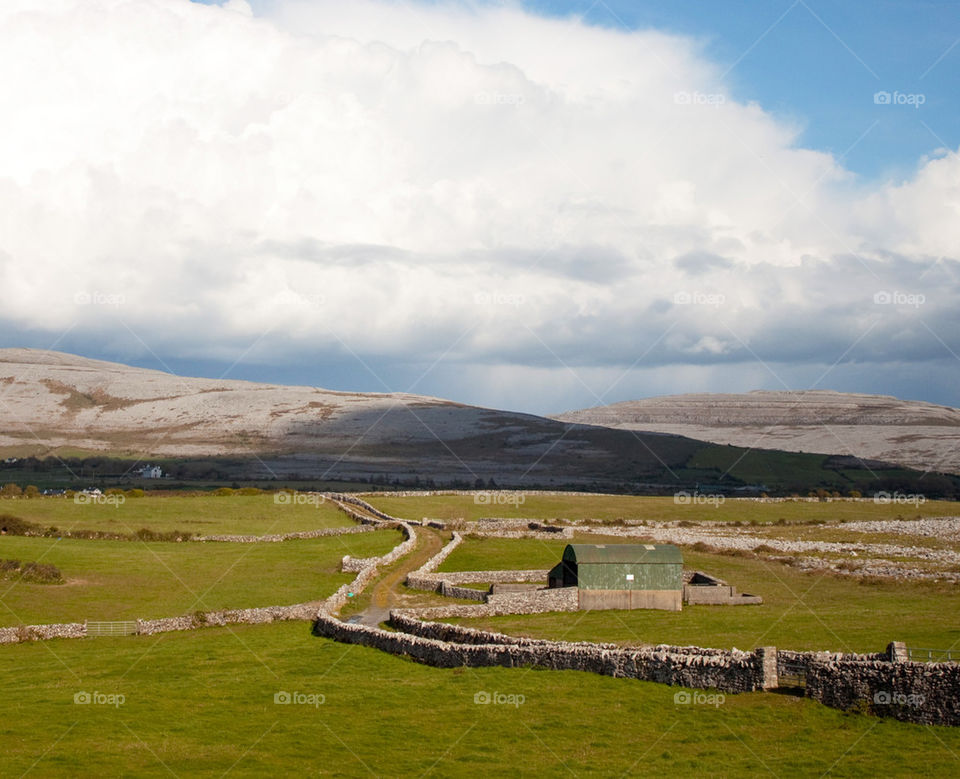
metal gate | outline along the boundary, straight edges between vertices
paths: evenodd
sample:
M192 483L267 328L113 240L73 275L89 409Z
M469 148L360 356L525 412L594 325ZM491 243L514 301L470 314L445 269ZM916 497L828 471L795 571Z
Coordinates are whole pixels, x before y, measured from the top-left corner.
M86 625L86 635L89 637L98 637L119 636L134 635L138 633L138 623L135 621L89 621L85 623Z
M906 647L908 657L911 661L920 662L955 662L960 661L960 650L956 649L936 649L912 647Z
M805 687L806 683L807 667L807 663L802 661L778 660L777 666L778 682L778 687Z

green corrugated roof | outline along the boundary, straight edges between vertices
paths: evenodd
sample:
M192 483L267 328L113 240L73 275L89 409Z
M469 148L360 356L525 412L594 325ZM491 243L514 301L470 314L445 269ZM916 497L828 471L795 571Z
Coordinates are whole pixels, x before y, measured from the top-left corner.
M568 544L564 550L562 559L580 564L588 563L619 563L679 564L683 562L682 554L679 548L670 544L603 544L599 545L581 544Z

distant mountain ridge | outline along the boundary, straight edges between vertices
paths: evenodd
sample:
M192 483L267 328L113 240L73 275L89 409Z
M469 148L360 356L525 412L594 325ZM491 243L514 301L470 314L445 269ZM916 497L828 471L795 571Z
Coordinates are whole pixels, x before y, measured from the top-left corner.
M597 425L618 429L653 431L682 435L716 443L800 452L850 455L896 463L921 470L960 473L960 409L918 401L904 401L891 396L843 393L825 390L797 392L759 390L741 394L690 394L658 397L563 413L552 417L560 421Z
M445 483L482 483L606 485L667 479L671 467L679 467L703 444L676 437L573 426L533 415L477 407L426 396L401 393L351 393L308 387L186 377L56 352L27 349L0 349L0 450L7 455L46 455L59 450L183 458L248 458L240 477L256 472L272 478L360 477L429 478Z
M636 422L642 429L617 429L602 422L622 422L622 416L563 421L521 413L477 407L422 395L399 393L358 393L220 379L191 378L61 353L24 349L0 349L0 456L18 461L0 465L12 475L23 459L56 457L65 482L79 478L62 460L103 459L102 454L130 463L163 460L166 470L185 483L260 480L322 483L335 481L420 486L552 488L665 493L707 485L727 491L771 489L786 492L912 489L922 475L874 459L857 450L854 457L825 457L766 450L780 442L751 436L746 448L720 446L678 434L653 421ZM916 424L906 430L940 431L945 419L941 411L926 413L931 425ZM960 494L960 478L924 485L943 494ZM687 419L708 419L714 404L701 402ZM686 424L687 428L710 434L709 426ZM113 476L122 479L130 468L125 464ZM849 454L838 444L830 453ZM103 468L94 461L87 472ZM669 418L677 412L660 409Z

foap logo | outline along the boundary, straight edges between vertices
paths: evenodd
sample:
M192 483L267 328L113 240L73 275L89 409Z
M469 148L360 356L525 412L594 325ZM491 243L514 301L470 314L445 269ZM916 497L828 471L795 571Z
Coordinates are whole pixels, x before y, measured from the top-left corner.
M889 705L915 707L921 707L925 701L925 696L918 694L907 694L899 692L883 690L880 690L874 693L873 700L875 705Z
M907 306L918 308L925 303L926 299L924 294L918 293L910 293L899 291L891 291L881 290L874 294L873 298L875 305L884 305Z
M674 305L703 305L718 308L725 303L725 296L720 293L710 293L699 291L677 291L674 295Z
M74 494L74 503L77 505L101 505L112 506L118 508L126 502L126 497L122 494L104 494L84 491Z
M725 703L725 695L721 693L706 693L698 691L684 690L680 690L675 693L673 697L675 705L700 705L713 706L717 708Z
M717 508L725 502L725 496L721 494L705 494L695 491L693 492L681 491L674 494L674 503L677 505L699 505L697 506L711 505Z
M287 290L274 296L274 301L277 305L285 307L308 307L319 308L326 304L326 299L324 295L317 293L304 293Z
M92 692L84 691L79 691L74 694L73 699L75 705L96 705L111 706L118 708L125 704L126 699L125 695L116 693L112 694L108 694L97 691Z
M280 505L291 506L295 505L302 506L313 506L318 508L325 503L325 496L317 493L311 493L289 492L279 492L274 495L274 501L275 505Z
M880 505L911 505L915 507L924 504L927 500L925 496L921 494L910 494L899 492L890 493L888 492L878 492L874 494L874 503Z
M525 303L526 299L522 294L505 292L477 292L474 296L474 304L484 306L506 306L519 307Z
M485 492L479 492L474 494L474 501L475 505L502 505L519 506L524 504L526 499L525 493L519 492L500 491L494 492L487 491Z
M476 104L480 105L507 106L519 106L525 102L523 94L513 93L489 92L484 91L476 94L474 99Z
M325 695L316 693L305 693L297 691L292 692L284 691L276 691L273 697L275 705L302 705L311 706L317 708L325 703Z
M679 91L674 93L673 100L674 104L679 105L696 105L718 107L726 102L725 94L719 93L705 93L697 91L690 92L686 91Z
M922 93L902 93L898 91L891 92L887 91L879 91L873 94L873 101L875 105L911 106L917 109L926 102L926 96Z
M99 306L119 308L125 304L125 295L118 293L106 293L99 291L78 291L74 296L74 301L75 305L91 306Z
M525 703L525 696L521 694L509 694L498 692L477 691L473 697L474 703L478 705L504 705L513 706L517 708Z

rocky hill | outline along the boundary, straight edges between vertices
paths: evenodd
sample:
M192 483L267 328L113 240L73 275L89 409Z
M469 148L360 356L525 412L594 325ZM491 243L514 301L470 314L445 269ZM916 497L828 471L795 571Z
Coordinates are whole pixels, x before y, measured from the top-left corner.
M353 393L301 386L282 386L241 381L189 378L61 353L26 349L0 349L0 451L5 457L82 451L149 457L231 457L246 471L236 474L299 478L387 475L403 479L417 478L474 483L493 479L499 484L609 485L626 481L664 481L671 466L679 467L703 444L672 436L632 433L571 425L531 415L475 407L421 395Z
M139 461L158 459L183 482L221 483L234 480L339 481L468 487L558 488L669 493L701 485L728 491L743 489L864 491L911 487L921 475L880 463L769 451L769 447L796 448L784 429L827 435L824 452L877 456L845 430L904 429L903 436L947 429L957 434L955 410L932 407L903 416L893 399L884 399L888 408L868 403L875 425L847 424L866 415L838 401L822 425L825 405L762 404L718 413L720 396L699 396L699 402L657 406L657 411L594 410L562 420L466 405L422 395L339 392L320 388L184 377L61 353L24 349L0 349L0 458L20 458L14 463L0 463L4 479L18 478L25 467L50 467L51 460L64 471L63 482L72 483L92 472L123 480ZM713 435L714 425L725 422L752 451L702 442L676 433ZM960 490L959 480L941 483L941 493ZM101 455L108 455L115 466L88 463ZM65 459L80 462L80 475Z
M960 409L880 395L850 394L820 390L803 392L756 391L744 394L693 394L659 397L564 413L554 418L561 421L604 426L615 429L654 431L683 435L716 443L790 451L850 455L896 463L921 470L960 473Z

